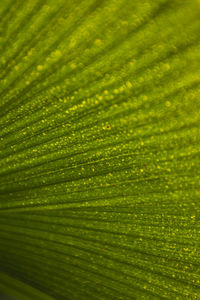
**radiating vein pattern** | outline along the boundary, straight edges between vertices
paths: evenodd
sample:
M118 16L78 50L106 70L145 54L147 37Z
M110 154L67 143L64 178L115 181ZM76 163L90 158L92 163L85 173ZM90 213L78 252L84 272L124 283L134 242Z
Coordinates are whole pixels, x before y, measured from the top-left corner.
M199 220L200 202L200 6L198 1L160 0L112 0L108 1L102 0L34 0L2 0L0 8L0 271L0 290L7 285L20 300L51 299L76 300L187 299L200 299L200 225Z

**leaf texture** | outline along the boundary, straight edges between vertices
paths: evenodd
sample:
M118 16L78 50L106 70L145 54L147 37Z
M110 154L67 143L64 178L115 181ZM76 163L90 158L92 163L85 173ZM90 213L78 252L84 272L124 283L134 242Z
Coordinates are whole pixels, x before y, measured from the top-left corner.
M0 290L10 293L20 300L51 299L87 300L148 299L200 299L200 227L199 223L200 201L200 100L200 7L198 1L160 0L151 1L129 0L73 0L44 0L26 1L2 0L0 8L0 270Z

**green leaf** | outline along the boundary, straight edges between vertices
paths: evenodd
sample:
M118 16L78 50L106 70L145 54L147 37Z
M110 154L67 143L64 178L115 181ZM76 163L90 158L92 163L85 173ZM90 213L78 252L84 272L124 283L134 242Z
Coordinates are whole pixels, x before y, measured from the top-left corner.
M131 299L200 299L200 225L199 221L200 205L200 32L200 7L198 1L160 0L112 0L108 1L100 0L68 1L64 0L26 1L2 0L0 8L0 271L0 291L15 297L19 300L52 299L102 300Z

